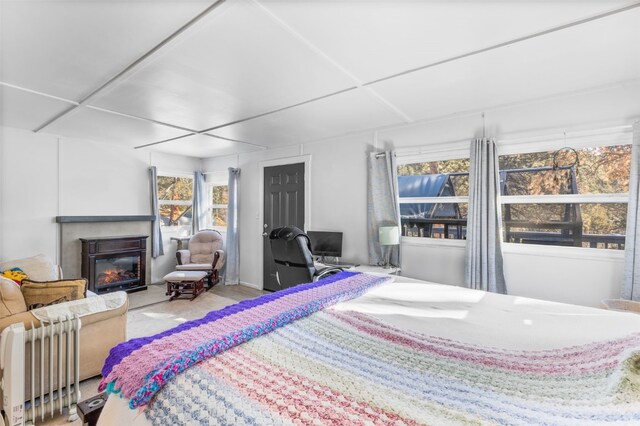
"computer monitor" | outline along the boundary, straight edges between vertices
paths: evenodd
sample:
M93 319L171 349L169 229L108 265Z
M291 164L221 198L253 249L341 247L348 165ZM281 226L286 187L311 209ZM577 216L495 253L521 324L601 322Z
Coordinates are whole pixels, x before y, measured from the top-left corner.
M312 253L314 256L327 257L342 257L342 244L343 232L311 231L307 231L306 233L310 240Z

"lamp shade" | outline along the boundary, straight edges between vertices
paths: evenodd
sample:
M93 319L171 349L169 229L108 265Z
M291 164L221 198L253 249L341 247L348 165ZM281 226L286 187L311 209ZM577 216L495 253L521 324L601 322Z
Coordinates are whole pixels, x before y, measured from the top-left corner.
M379 228L379 245L396 245L400 243L399 226L383 226Z

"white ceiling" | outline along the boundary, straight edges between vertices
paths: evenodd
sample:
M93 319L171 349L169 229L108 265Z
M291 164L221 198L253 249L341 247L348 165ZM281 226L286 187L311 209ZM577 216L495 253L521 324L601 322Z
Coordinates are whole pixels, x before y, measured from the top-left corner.
M640 6L640 2L613 0L513 1L413 0L308 0L138 1L98 0L58 1L0 0L0 125L204 158L311 141L345 134L555 96L640 78Z

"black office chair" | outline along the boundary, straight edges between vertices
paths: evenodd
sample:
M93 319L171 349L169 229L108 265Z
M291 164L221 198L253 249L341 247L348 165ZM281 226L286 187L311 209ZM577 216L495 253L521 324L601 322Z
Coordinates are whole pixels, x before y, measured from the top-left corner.
M283 289L303 283L313 282L344 270L339 267L328 267L320 269L316 269L312 255L309 237L303 231L296 227L281 227L273 230L269 236L272 254L276 265L278 281L280 285Z

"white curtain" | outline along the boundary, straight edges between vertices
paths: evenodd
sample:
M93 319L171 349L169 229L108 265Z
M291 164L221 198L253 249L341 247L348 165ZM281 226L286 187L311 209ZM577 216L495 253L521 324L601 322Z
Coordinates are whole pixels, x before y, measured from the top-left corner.
M150 191L151 201L151 215L155 216L152 226L151 251L151 257L156 258L164 254L162 236L160 225L161 225L161 220L159 212L157 178L157 170L155 166L151 166L149 169Z
M204 173L195 170L194 175L194 185L192 209L192 234L198 233L198 231L207 227L207 201L205 179Z
M501 221L500 187L498 157L495 141L482 138L472 141L470 152L469 194L465 269L466 285L470 288L506 294L506 287L503 270L503 262L501 246L502 238Z
M239 201L238 192L238 184L240 173L240 168L229 168L228 193L227 228L226 243L226 252L225 272L223 275L225 285L234 285L239 284L239 270L240 266L239 251L238 211L238 205Z
M640 300L640 226L639 228L640 218L639 200L640 192L640 122L636 122L633 128L633 134L632 155L629 186L629 194L625 246L625 267L624 280L621 292L621 298L629 300Z
M367 215L368 247L369 264L376 265L384 264L385 254L390 251L389 259L391 265L400 266L400 245L384 246L379 245L379 227L384 226L400 226L400 222L398 198L396 156L394 151L388 151L377 153L373 152L369 154L368 160Z

